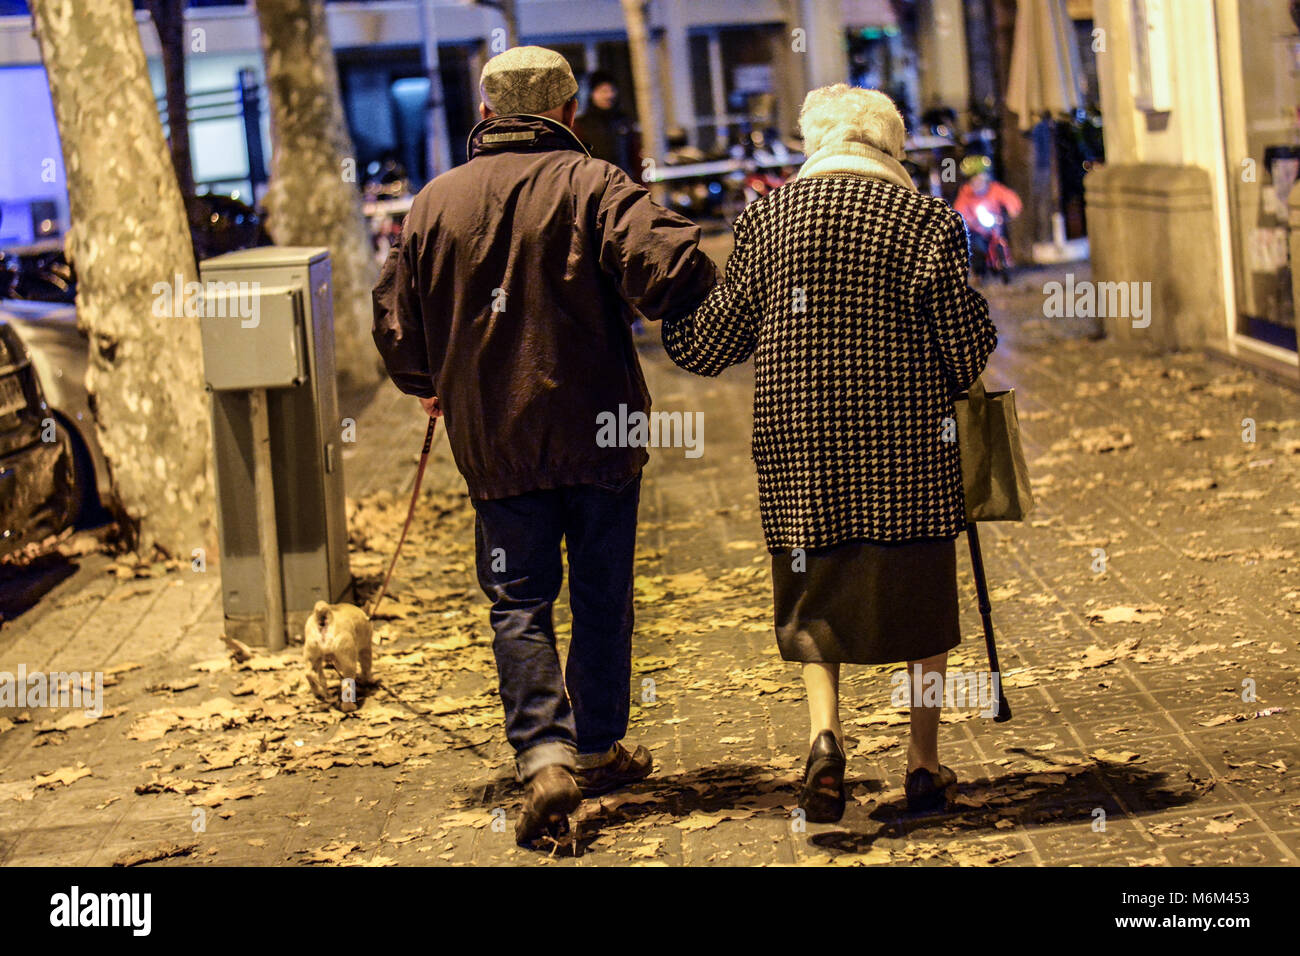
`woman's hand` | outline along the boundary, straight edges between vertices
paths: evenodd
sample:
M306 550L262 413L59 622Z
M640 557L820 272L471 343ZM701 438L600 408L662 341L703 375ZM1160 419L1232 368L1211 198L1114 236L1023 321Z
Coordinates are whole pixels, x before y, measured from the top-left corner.
M420 398L419 401L424 412L431 418L439 418L442 414L438 397L436 396L429 398Z

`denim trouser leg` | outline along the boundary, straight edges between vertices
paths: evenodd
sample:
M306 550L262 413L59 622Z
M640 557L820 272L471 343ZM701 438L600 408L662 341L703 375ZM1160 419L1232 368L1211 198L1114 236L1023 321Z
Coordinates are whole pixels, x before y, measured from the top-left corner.
M579 754L601 754L626 735L630 710L631 642L633 627L633 573L640 477L634 477L617 489L591 485L564 489L566 505L565 532L569 566L569 593L573 619L572 638L566 666L566 681L574 712Z
M552 610L562 582L561 540L563 533L563 509L558 491L544 491L502 499L475 501L477 568L480 586L492 602L490 618L494 633L493 650L496 661L507 737L516 752L516 772L523 781L548 764L558 764L574 769L575 734L573 714L565 690L553 629Z
M640 476L615 487L588 485L534 492L509 498L475 501L477 566L480 585L492 602L491 620L507 737L516 752L516 772L524 780L549 763L575 767L575 749L583 754L604 752L626 734L630 705L633 562ZM568 545L573 632L565 674L561 674L551 612L562 581L561 539Z

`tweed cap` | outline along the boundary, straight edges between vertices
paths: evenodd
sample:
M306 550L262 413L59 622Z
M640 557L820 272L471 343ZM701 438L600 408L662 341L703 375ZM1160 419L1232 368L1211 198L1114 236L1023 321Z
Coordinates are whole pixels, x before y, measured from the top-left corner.
M578 84L566 59L556 51L536 46L521 46L512 48L490 59L483 68L480 84L481 97L491 111L501 115L518 114L542 114L565 104L578 93Z

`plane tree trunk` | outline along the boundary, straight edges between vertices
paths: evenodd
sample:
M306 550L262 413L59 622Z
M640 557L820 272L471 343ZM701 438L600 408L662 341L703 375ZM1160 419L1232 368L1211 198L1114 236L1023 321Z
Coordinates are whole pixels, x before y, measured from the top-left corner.
M128 536L141 553L188 557L195 548L208 548L213 518L208 404L204 390L198 319L162 289L197 280L186 214L161 126L131 0L31 0L30 6L52 96L66 172L71 224L64 248L77 273L77 322L90 335L87 385L100 444L110 467Z
M372 304L371 291L377 277L371 238L362 210L360 176L342 108L336 64L328 34L323 0L256 0L271 114L272 171L265 199L268 231L278 246L328 246L331 256L337 365L345 385L362 385L379 379L379 358L370 336Z

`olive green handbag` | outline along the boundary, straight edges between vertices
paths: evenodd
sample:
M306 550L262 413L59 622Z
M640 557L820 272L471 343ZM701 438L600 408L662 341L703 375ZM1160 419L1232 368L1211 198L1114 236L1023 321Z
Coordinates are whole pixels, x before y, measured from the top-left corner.
M1033 508L1034 504L1027 468L1021 444L1014 389L988 393L978 378L968 392L956 399L956 421L968 522L1023 520Z

